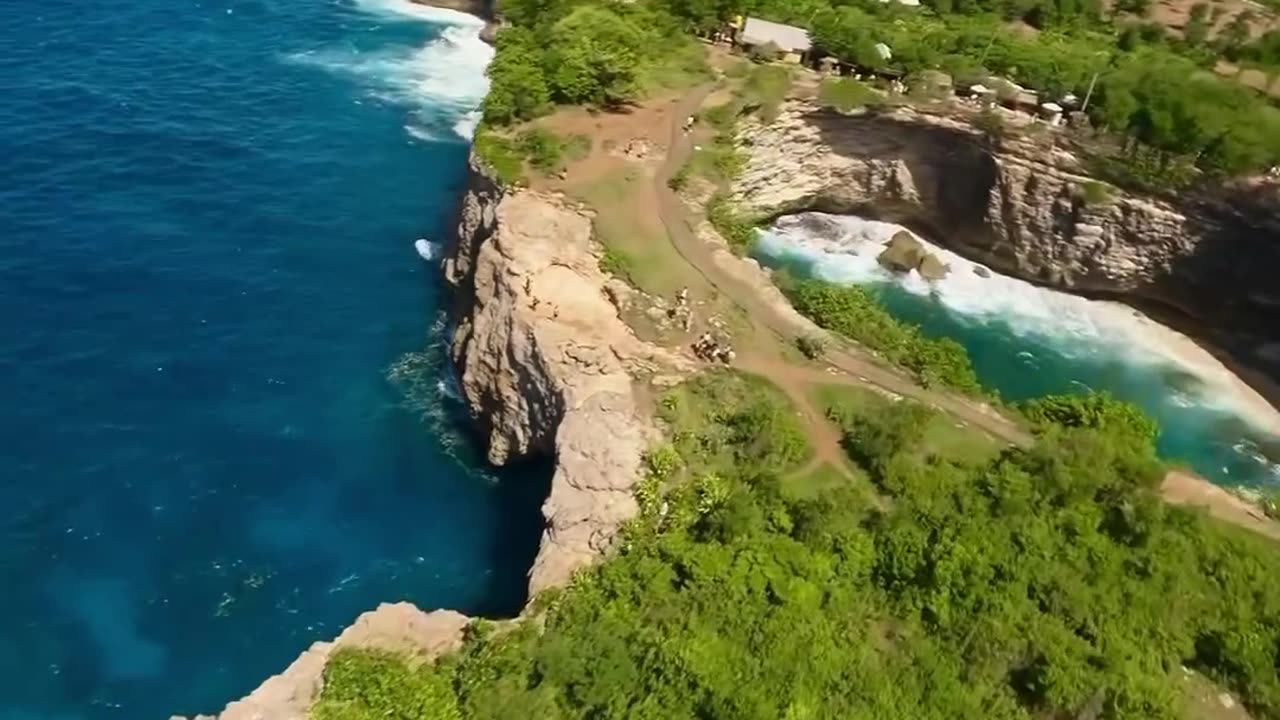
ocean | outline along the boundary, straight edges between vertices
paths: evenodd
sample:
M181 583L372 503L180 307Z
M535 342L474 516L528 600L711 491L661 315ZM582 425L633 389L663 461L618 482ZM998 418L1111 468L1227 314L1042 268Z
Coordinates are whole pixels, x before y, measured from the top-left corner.
M0 321L0 361L7 384L0 421L0 720L140 719L218 710L379 602L401 600L491 614L513 613L523 604L525 573L537 548L547 468L527 467L500 474L482 470L443 362L444 327L438 270L414 249L421 237L438 246L463 179L468 136L486 86L483 70L492 53L473 18L386 0L203 0L191 3L12 0L0 33Z
M1156 419L1161 429L1156 448L1165 459L1187 465L1219 485L1280 489L1280 414L1188 338L1119 303L1091 300L1044 288L992 272L984 278L969 261L922 239L952 270L941 282L929 283L914 272L900 276L881 267L876 258L883 244L903 227L856 217L810 213L783 217L761 233L756 252L763 264L786 268L798 274L868 288L894 316L918 325L926 335L953 337L967 348L981 382L1009 401L1049 394L1103 390L1135 403Z

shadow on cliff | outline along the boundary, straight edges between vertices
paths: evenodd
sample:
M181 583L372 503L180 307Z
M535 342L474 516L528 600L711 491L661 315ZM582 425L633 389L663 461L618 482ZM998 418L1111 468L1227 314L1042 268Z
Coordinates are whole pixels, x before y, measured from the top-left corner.
M493 539L490 566L493 570L484 600L475 607L460 609L467 614L488 617L513 617L522 611L527 601L528 573L538 552L544 525L541 506L549 494L553 469L552 460L545 458L534 458L489 471L497 478L493 515L497 518L496 535Z
M859 116L851 116L824 109L806 113L805 121L819 131L823 143L838 155L870 163L901 164L907 173L886 177L884 186L865 189L866 202L852 205L821 196L812 198L801 208L790 208L786 212L804 209L834 213L853 214L903 225L929 237L951 236L969 243L977 241L988 232L985 221L989 194L996 185L998 169L995 161L979 136L963 130L922 123L871 113ZM907 189L914 186L915 200Z

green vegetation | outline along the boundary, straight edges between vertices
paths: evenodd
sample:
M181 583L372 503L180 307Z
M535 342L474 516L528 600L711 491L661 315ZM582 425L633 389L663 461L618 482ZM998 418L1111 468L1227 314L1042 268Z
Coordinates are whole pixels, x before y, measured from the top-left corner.
M785 65L761 65L753 68L745 81L741 91L741 102L746 108L754 110L765 123L772 122L777 116L781 105L790 89L792 80L792 69Z
M826 349L826 343L823 338L816 336L802 336L796 338L795 343L799 351L809 360L819 360L825 355Z
M1105 204L1111 200L1111 188L1105 183L1091 180L1083 183L1080 189L1080 196L1086 205L1095 206Z
M1156 423L1131 404L1117 399L1107 393L1093 393L1086 395L1055 395L1032 399L1018 404L1017 408L1040 432L1047 432L1057 428L1085 428L1111 434L1132 436L1143 442L1154 443L1158 429Z
M861 108L878 106L884 102L884 97L864 83L852 78L839 77L825 79L822 83L819 90L819 100L822 104L846 112Z
M596 3L567 0L504 0L501 11L510 24L497 33L495 57L488 69L491 85L483 107L484 122L495 127L538 117L557 104L589 105L608 108L625 105L638 99L647 89L657 86L684 87L709 76L702 50L693 39L682 33L676 20L650 3Z
M513 186L524 184L525 156L516 143L485 128L480 128L473 139L473 151L479 159L492 169L504 184Z
M754 218L742 214L735 208L725 193L718 193L709 200L706 210L708 219L734 252L741 255L747 254L756 241L756 229L757 223Z
M1280 111L1248 88L1210 72L1220 50L1242 61L1262 64L1280 62L1280 30L1249 44L1239 37L1231 49L1212 47L1209 40L1196 37L1194 17L1186 39L1170 39L1159 26L1135 25L1120 30L1105 23L1098 0L924 0L932 12L907 9L897 4L834 0L732 0L680 3L669 0L660 4L692 27L706 28L744 12L810 27L819 54L829 54L867 70L890 71L912 77L937 69L952 75L960 86L985 79L990 74L1005 76L1055 99L1069 92L1083 98L1096 74L1097 80L1088 110L1093 124L1128 137L1116 153L1123 159L1140 152L1157 153L1166 165L1188 159L1205 172L1235 174L1280 163ZM1008 25L1016 19L1037 28L1037 33L1019 32ZM876 47L880 42L892 49L886 60Z
M904 417L911 419L916 426L909 431L915 434L913 444L918 459L941 458L951 462L970 463L985 463L995 458L1004 446L984 433L959 423L956 419L910 402L893 400L871 389L844 385L827 385L818 388L815 399L830 418L843 428L850 454L868 457L868 453L856 450L882 428L903 426L898 420Z
M632 277L634 270L635 261L620 248L606 245L599 262L600 269L604 272L634 285L635 283Z
M580 160L590 153L591 137L578 134L565 139L544 128L535 126L525 129L513 137L502 135L490 128L482 128L475 137L474 146L477 155L493 169L505 184L520 184L524 182L526 164L544 175L552 174L562 169L567 160Z
M375 718L398 718L418 720L462 720L452 685L446 676L429 667L415 667L396 655L376 651L356 652L339 652L326 664L325 675L327 686L322 698L313 709L314 720L363 720Z
M1197 513L1165 505L1152 491L1160 472L1149 441L1086 427L1048 429L1036 447L960 463L921 450L920 409L900 402L859 419L848 440L885 502L874 502L829 466L803 494L790 493L778 474L805 456L792 416L755 380L721 372L672 391L659 401L675 441L649 454L649 476L638 493L643 510L608 561L581 574L568 589L541 597L534 616L499 634L485 624L471 634L461 652L412 670L376 653L341 651L329 665L318 720L710 718L717 719L875 718L879 719L1096 717L1111 720L1180 718L1184 664L1239 694L1257 718L1280 713L1280 681L1274 669L1280 640L1280 556L1270 542L1218 526Z
M779 284L796 309L822 327L842 335L878 353L891 363L910 370L925 387L947 387L967 393L979 393L981 389L964 346L949 338L928 338L921 334L918 328L895 318L861 287L841 286L818 280L785 280Z

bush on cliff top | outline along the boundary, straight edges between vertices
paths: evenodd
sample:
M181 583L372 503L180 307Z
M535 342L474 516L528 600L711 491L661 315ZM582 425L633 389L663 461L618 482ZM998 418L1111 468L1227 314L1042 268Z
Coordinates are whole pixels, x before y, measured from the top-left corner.
M1180 718L1184 663L1236 692L1259 718L1280 714L1280 680L1274 670L1280 639L1280 556L1269 541L1227 530L1192 512L1164 505L1151 489L1159 477L1151 445L1136 435L1067 427L1047 432L1038 447L964 465L918 453L914 405L866 416L850 428L861 464L888 501L873 505L849 482L807 497L794 495L776 472L799 456L762 442L792 414L750 411L759 389L723 372L661 399L675 438L646 486L650 499L609 560L582 573L571 586L540 600L537 617L506 633L474 632L458 654L417 670L390 667L378 653L340 652L328 669L318 715L323 720L474 718L691 718L776 720L780 718L1020 719L1094 713L1111 720Z
M923 335L917 327L895 318L864 289L854 286L842 286L818 280L785 280L779 285L798 311L822 327L847 337L882 355L889 362L910 370L925 387L947 387L967 393L979 393L982 389L964 346L949 338L930 338Z

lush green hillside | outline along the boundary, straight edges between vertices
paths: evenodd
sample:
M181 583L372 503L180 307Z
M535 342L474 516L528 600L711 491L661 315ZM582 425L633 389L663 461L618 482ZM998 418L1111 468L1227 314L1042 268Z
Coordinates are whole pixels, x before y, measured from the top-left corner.
M664 397L661 409L676 442L655 451L641 494L644 513L628 530L617 554L561 593L544 597L523 623L479 629L458 655L415 670L377 654L343 653L330 666L318 720L393 718L904 718L1033 718L1054 710L1098 709L1103 718L1179 718L1182 665L1196 668L1241 694L1260 717L1280 717L1280 558L1274 546L1163 504L1151 489L1160 472L1142 419L1105 401L1044 405L1039 416L1075 426L1047 428L1039 445L984 461L920 452L928 411L902 402L843 414L849 448L881 494L875 501L849 481L816 494L793 492L789 472L808 454L789 407L761 381L724 372L695 380Z

